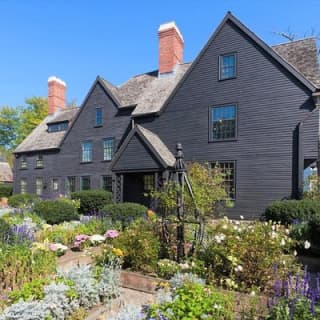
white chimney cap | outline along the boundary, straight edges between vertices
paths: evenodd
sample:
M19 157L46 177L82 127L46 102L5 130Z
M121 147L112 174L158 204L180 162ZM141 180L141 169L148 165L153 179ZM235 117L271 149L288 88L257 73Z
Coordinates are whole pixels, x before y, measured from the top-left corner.
M158 31L159 32L160 32L170 29L174 28L176 30L180 37L183 42L183 37L180 31L174 21L170 21L172 22L165 23L160 25Z
M50 76L48 79L48 83L51 82L57 82L64 86L66 86L66 83L62 80L55 76Z

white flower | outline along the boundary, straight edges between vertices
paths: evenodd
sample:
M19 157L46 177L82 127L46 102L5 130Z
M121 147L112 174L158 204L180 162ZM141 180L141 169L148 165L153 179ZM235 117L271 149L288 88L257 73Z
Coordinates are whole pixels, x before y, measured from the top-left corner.
M228 227L225 223L222 227L222 229L226 230Z
M256 292L255 291L251 291L250 294L251 296L255 296L256 294Z
M243 267L240 265L238 265L235 269L236 272L242 272L243 271Z
M281 239L280 245L283 246L284 246L286 242L285 243L285 239Z
M180 266L182 270L188 269L189 268L189 264L187 263L180 263L179 266Z
M304 247L305 249L309 249L311 247L311 243L310 242L306 240L304 243Z
M286 228L285 231L286 234L289 234L290 232L290 230Z
M244 218L244 216L240 215L240 219L243 220Z
M214 236L215 243L216 241L219 245L222 241L224 241L226 237L225 234L221 233L219 234Z
M278 237L278 234L276 232L272 231L271 234L271 238L274 239Z
M105 241L105 237L101 235L97 234L90 236L89 240L92 242L96 242L100 243Z
M297 257L297 251L295 249L293 253L295 257L296 255Z

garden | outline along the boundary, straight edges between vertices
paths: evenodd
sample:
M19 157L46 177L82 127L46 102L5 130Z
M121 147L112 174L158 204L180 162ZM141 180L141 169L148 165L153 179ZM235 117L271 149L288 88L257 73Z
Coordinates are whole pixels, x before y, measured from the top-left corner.
M62 319L75 320L87 319L93 309L99 306L110 306L120 297L120 275L126 270L154 279L155 288L153 303L145 305L125 304L116 315L104 319L122 320L131 319L185 319L233 319L252 320L256 319L277 320L320 319L320 276L310 272L299 263L298 256L307 253L319 255L320 204L317 194L307 193L304 199L299 201L289 200L272 203L266 210L264 221L244 221L240 215L238 220L231 220L223 215L223 208L232 205L232 201L220 201L226 197L222 173L209 170L205 165L193 164L188 171L188 178L184 186L179 178L167 183L161 191L152 191L149 195L157 205L157 210L151 210L141 205L132 203L114 203L110 192L99 190L80 191L72 194L71 199L43 200L31 194L9 196L9 205L16 209L0 217L0 320ZM71 252L81 254L90 253L91 263L71 265L67 270L61 267L60 260Z

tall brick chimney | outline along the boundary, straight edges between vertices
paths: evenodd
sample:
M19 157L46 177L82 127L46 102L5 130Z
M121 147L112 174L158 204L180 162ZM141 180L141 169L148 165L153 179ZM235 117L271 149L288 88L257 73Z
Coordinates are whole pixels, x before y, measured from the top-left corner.
M174 22L170 22L160 25L158 30L159 44L159 74L168 73L172 72L176 65L183 62L183 53L184 43L183 38L178 28Z
M49 114L53 114L58 111L66 108L66 83L60 79L54 76L52 76L48 78L48 112Z

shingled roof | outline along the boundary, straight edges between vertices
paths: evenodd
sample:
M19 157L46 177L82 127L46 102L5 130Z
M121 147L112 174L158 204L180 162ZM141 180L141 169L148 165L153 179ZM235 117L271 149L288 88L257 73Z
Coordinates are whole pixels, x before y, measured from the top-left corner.
M13 180L13 174L11 168L7 162L0 162L0 182L12 182Z
M68 121L71 123L75 117L79 109L80 108L71 108L60 112L56 114L47 116L27 137L15 150L14 153L17 153L35 151L46 150L59 148L61 142L63 138L67 131L48 132L48 125L46 124L52 123Z
M303 75L317 87L320 87L320 72L318 58L318 50L317 45L316 38L307 38L299 40L290 42L273 46L272 48L283 58L294 67Z

